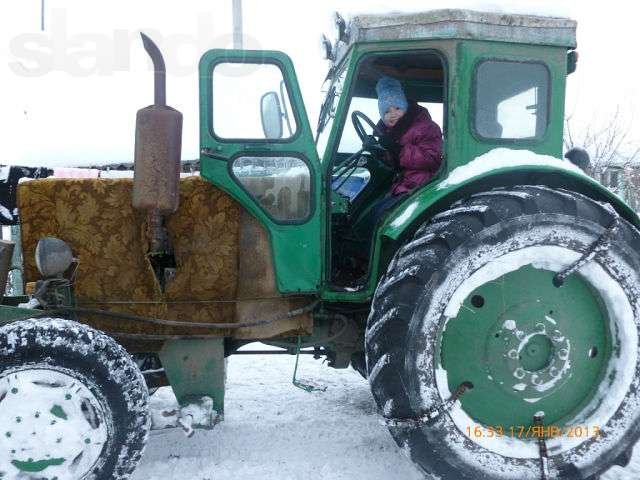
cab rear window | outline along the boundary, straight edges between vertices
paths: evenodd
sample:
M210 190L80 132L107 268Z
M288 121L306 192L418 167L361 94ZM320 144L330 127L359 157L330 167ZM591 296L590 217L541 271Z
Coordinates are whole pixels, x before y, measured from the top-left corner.
M535 139L542 137L546 131L549 115L549 97L550 85L549 72L545 64L507 61L486 60L479 64L476 70L475 87L475 113L473 117L475 134L486 139L502 139L506 140Z

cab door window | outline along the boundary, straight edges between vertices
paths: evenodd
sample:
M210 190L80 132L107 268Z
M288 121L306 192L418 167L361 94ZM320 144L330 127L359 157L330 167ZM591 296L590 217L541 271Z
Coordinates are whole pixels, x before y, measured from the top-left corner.
M280 223L299 222L307 219L311 211L311 173L306 163L299 158L286 156L267 156L242 156L235 159L232 165L232 174L275 222Z
M289 93L279 66L272 63L247 63L221 62L214 66L212 76L212 127L214 135L221 140L237 139L258 140L286 140L295 136L297 129L295 117L291 113ZM265 118L276 118L281 117L281 122L265 122Z

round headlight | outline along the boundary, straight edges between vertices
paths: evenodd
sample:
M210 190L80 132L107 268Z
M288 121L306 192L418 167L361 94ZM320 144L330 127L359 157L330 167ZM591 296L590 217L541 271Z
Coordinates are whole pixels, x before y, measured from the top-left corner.
M63 274L71 265L73 261L73 257L71 249L64 241L54 237L42 237L37 244L35 254L36 265L41 275L45 278L55 277Z

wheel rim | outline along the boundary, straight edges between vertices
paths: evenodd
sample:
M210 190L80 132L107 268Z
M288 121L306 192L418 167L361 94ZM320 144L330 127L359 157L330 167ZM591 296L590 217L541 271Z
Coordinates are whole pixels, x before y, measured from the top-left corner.
M42 475L60 480L82 479L99 463L111 429L111 422L102 401L76 376L62 369L36 368L5 371L0 377L0 465L4 471L0 478L4 480L25 478L30 475Z
M437 338L435 373L437 388L442 399L447 399L464 380L474 383L474 389L465 393L450 415L459 432L486 449L505 456L535 459L539 454L534 435L518 437L518 429L532 427L534 414L544 412L544 425L562 428L588 424L591 433L569 436L566 429L558 436L547 440L547 447L556 454L569 450L592 437L593 427L604 428L623 400L633 379L637 357L637 333L633 310L620 284L597 263L590 262L558 288L553 286L552 277L581 257L578 252L560 246L532 246L494 257L454 288L444 310L445 322ZM536 390L531 378L534 374L548 373L551 367L561 368L568 368L545 391ZM506 280L511 290L519 289L524 297L497 305L491 305L498 297L495 288L502 288ZM461 328L472 318L477 318L476 337L472 338ZM579 303L585 313L577 318L582 322L581 328L575 328L577 320L571 307ZM530 368L520 380L513 375L518 366ZM504 354L501 366L495 360L487 361L486 356ZM498 437L487 426L504 428L504 436ZM507 357L516 339L518 355L514 358ZM492 390L502 400L511 399L501 404L486 393ZM542 298L540 307L531 308L531 296L536 300ZM540 398L528 403L525 399L533 392ZM566 359L557 357L562 347L566 348ZM534 328L539 323L545 325L545 333ZM503 380L508 373L514 379L508 384ZM574 378L579 371L588 376L581 379ZM524 314L516 320L505 315ZM550 325L559 331L554 339ZM569 345L563 343L562 336L568 339ZM526 354L524 365L519 356Z
M607 312L598 295L578 276L569 277L562 287L555 287L552 282L555 272L527 267L506 274L477 288L465 299L457 317L450 320L441 340L441 361L448 374L449 387L452 391L465 380L474 384L473 392L461 398L462 407L474 420L485 425L501 426L505 429L531 425L536 412L545 412L545 424L563 426L588 404L604 376L612 347Z

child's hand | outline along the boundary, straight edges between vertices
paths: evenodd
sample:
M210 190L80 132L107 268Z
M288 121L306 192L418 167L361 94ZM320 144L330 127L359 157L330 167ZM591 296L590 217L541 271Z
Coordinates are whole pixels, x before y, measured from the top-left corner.
M383 147L391 154L395 157L398 157L400 152L400 145L389 137L385 135L380 138L379 141L382 147Z

